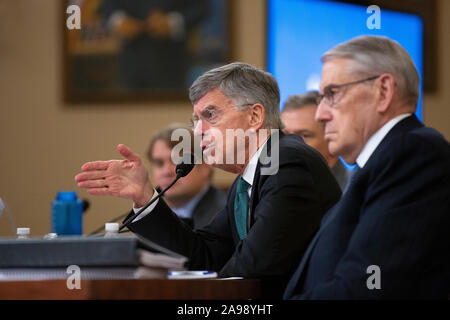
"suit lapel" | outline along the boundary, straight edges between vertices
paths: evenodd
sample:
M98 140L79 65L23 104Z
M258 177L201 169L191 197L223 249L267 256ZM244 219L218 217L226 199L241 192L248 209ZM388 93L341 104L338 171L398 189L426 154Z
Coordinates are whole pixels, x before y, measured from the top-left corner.
M411 116L404 118L393 127L382 140L373 152L365 164L364 168L369 167L378 161L377 159L386 151L386 147L390 142L394 138L397 136L418 128L423 127L423 125L418 119L415 115L411 115Z
M251 196L249 200L249 204L248 221L248 229L254 222L254 211L256 206L259 202L259 186L261 178L261 167L268 167L272 164L267 160L272 160L271 157L272 144L274 148L279 148L279 140L285 135L280 131L277 133L272 133L268 139L259 157L252 185ZM272 138L276 135L275 140Z
M253 215L254 211L254 206L255 200L258 196L258 184L260 177L259 162L258 164L253 181L251 188L251 196L249 200L248 207L249 212L248 213L247 218L248 216L247 223L247 229L251 228L250 227L253 223L254 219Z

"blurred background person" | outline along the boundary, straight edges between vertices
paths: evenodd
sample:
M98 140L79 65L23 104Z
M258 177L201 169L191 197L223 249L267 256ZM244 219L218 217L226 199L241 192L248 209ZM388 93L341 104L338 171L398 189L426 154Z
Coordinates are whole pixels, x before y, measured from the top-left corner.
M203 162L202 164L197 164L189 174L179 181L165 193L164 198L166 202L173 211L189 225L196 229L207 225L215 215L218 212L225 207L226 201L226 196L225 192L211 185L211 180L213 172L213 168ZM188 130L191 134L192 139L191 142L192 149L194 149L194 140L191 129L181 124L172 124L167 127L156 134L152 139L146 154L151 164L151 173L154 183L161 189L165 189L176 177L175 169L176 165L172 162L171 155L172 150L180 141L172 141L171 137L173 132L178 129Z
M350 173L345 167L337 155L332 155L328 150L328 144L324 137L324 124L315 120L315 115L317 108L317 100L319 96L318 91L311 91L305 94L296 94L289 97L284 104L281 115L282 120L285 126L285 133L290 134L297 134L301 136L307 144L319 151L325 159L342 190L344 190L348 180Z

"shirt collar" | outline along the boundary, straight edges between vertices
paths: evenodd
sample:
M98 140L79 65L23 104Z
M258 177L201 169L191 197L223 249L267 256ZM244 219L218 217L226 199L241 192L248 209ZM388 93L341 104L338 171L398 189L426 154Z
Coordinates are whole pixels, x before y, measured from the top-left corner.
M245 168L243 173L242 176L243 179L252 186L254 177L255 175L259 157L268 140L267 138L266 140L258 149L253 155Z
M402 120L407 117L413 114L410 113L402 114L394 118L389 121L379 129L370 137L364 146L361 152L358 156L356 160L357 165L361 168L363 168L375 150L384 138L395 125Z

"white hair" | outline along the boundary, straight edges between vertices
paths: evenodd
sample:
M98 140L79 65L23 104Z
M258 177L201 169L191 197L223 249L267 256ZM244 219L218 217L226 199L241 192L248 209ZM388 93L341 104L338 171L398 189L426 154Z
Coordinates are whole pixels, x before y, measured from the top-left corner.
M393 76L399 88L399 95L409 103L416 107L419 98L420 88L420 80L419 75L412 59L406 50L397 42L386 37L376 36L360 36L340 44L329 50L322 56L321 61L324 63L329 60L336 58L346 58L357 62L354 72L375 75L383 73L388 73Z

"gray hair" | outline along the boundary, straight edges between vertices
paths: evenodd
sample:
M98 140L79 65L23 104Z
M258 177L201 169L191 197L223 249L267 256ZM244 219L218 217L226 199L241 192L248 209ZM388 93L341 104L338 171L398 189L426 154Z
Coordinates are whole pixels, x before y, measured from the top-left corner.
M300 109L306 106L312 105L317 106L317 100L319 96L319 92L317 91L310 91L305 94L296 94L289 96L283 106L282 112Z
M336 46L325 53L321 59L323 63L331 59L338 58L347 58L358 63L354 72L374 75L384 73L388 73L393 76L399 88L400 96L416 107L419 98L420 86L420 82L419 75L412 59L406 50L397 42L386 37L376 36L359 36Z
M279 88L275 79L271 74L248 64L240 62L235 62L208 71L195 80L189 90L189 98L194 105L206 94L217 88L226 96L231 99L238 109L245 110L251 105L259 103L264 107L266 116L264 122L264 127L268 129L283 129L284 126L281 121L279 104L280 100Z

